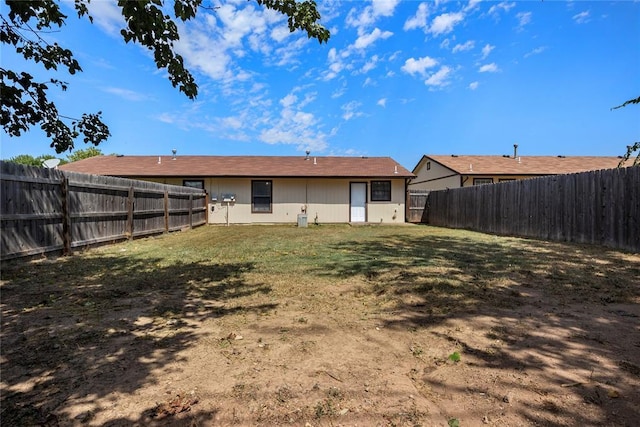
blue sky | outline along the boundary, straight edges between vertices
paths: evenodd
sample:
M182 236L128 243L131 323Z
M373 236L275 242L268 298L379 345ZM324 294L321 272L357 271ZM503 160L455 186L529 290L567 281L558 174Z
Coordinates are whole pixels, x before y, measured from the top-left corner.
M613 111L609 108L640 95L640 2L622 1L368 1L318 1L323 23L333 33L328 43L321 45L300 33L289 34L284 17L245 0L209 1L217 10L201 10L197 19L180 26L182 37L176 48L200 84L197 101L190 101L170 85L165 72L157 70L148 52L136 45L125 44L118 33L123 21L113 1L93 0L91 7L94 23L78 19L68 3L62 5L69 17L63 30L44 35L73 51L84 70L75 76L59 73L54 76L70 83L67 92L50 91L62 114L78 118L83 112L101 112L113 136L99 147L105 154L146 155L170 155L172 148L185 155L303 155L307 149L316 155L390 156L411 170L424 154L510 154L516 142L521 155L622 155L626 146L640 139L640 105ZM1 157L5 159L20 154L55 154L44 134L37 128L17 139L2 133ZM34 65L24 64L3 46L2 68L23 68L44 79L50 76ZM80 140L76 148L86 148Z

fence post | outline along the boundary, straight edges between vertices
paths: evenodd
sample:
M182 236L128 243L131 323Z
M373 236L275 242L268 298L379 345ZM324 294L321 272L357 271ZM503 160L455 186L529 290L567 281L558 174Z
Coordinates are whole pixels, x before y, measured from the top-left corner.
M192 229L193 227L193 195L191 192L189 195L189 228Z
M209 196L208 192L205 192L204 197L205 215L205 225L209 223L209 206L208 208L209 200Z
M127 229L126 234L128 234L128 239L131 240L133 239L134 225L134 202L135 198L134 189L133 183L129 188L128 198L127 202L128 206L127 223Z
M71 254L71 245L72 241L71 230L71 214L69 185L69 181L67 177L63 176L61 183L62 207L62 217L63 251L63 255L67 255Z
M165 233L169 233L169 197L168 190L165 186L164 199L164 213L165 229Z

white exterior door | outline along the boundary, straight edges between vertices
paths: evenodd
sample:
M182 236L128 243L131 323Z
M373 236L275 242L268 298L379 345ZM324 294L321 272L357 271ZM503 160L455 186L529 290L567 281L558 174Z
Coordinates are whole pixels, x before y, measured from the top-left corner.
M366 197L367 183L350 183L350 222L366 222Z

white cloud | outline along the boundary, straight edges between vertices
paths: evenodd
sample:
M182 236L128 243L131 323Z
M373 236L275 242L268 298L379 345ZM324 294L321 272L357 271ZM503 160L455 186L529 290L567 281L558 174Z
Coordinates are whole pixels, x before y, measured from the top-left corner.
M515 6L515 2L513 2L509 3L508 1L504 1L496 5L491 6L491 7L488 12L490 15L497 16L501 9L502 10L506 12L507 12Z
M473 9L474 8L479 4L481 0L469 0L469 2L466 7L465 5L464 11L468 11Z
M298 97L291 92L279 101L283 108L280 112L279 118L274 119L267 116L261 122L267 126L260 131L259 140L268 144L275 144L296 145L299 150L309 149L315 151L322 151L328 146L326 139L327 135L320 130L320 123L314 114L302 111L301 110L307 103L312 101L316 97L313 93L305 95L305 100L301 102L297 102ZM299 92L302 88L296 87L292 91Z
M237 130L242 128L243 126L243 121L238 117L225 117L227 118L222 118L221 123L227 128L231 129L235 129Z
M349 26L357 28L358 35L361 35L366 29L375 24L380 17L388 17L393 15L395 8L399 2L399 0L373 0L371 4L360 10L353 8L350 10L344 22Z
M375 16L382 16L387 17L392 16L395 9L399 2L399 0L373 0L372 3L373 11Z
M241 46L242 39L249 34L264 34L270 24L274 24L284 19L268 9L257 9L252 5L242 8L236 8L234 4L226 3L216 9L216 16L219 20L223 31L222 34L223 39L231 46Z
M449 84L448 78L451 72L451 68L447 66L443 66L437 72L433 74L426 80L425 79L425 84L429 86L441 87L445 86Z
M389 31L384 31L384 32L377 28L376 28L369 34L364 34L357 38L353 46L356 49L364 49L374 43L380 39L386 39L392 36L394 34Z
M485 72L496 72L500 71L498 67L495 63L489 63L491 64L486 64L481 66L478 71L482 73Z
M377 101L376 105L383 107L383 108L387 106L386 105L387 99L386 98L382 98Z
M531 22L532 13L530 12L518 12L520 13L516 14L516 18L518 19L518 29L521 30L528 24Z
M97 1L88 3L87 5L90 14L93 18L95 24L108 34L119 37L121 29L126 27L126 23L119 7L118 7L116 2L107 2Z
M470 83L468 87L469 87L470 90L476 90L478 88L479 84L479 82L477 81L473 81L475 82Z
M271 30L271 38L277 42L282 42L288 37L292 34L291 33L287 26L283 25L281 25Z
M421 28L425 29L427 26L427 19L429 12L427 3L420 3L417 10L415 15L405 21L403 28L406 31Z
M573 16L572 19L578 24L584 24L589 22L590 20L590 11L587 10L579 13Z
M545 46L540 46L525 54L523 58L527 58L531 56L539 54L545 51L548 48Z
M429 28L429 32L435 35L445 34L451 32L455 26L464 19L464 14L457 12L459 13L445 13L438 16L433 20L431 25Z
M471 41L468 41L463 44L457 44L457 45L453 47L452 52L454 53L471 50L475 46L475 42L470 40Z
M375 18L373 15L373 11L372 7L368 6L358 13L358 11L356 8L352 8L347 15L345 22L348 26L358 28L358 30L363 29L375 23Z
M155 117L158 121L169 124L173 124L176 121L174 116L168 113L161 113Z
M394 53L389 56L388 61L391 62L398 58L401 53L401 51L395 51Z
M343 85L335 90L331 95L331 98L335 99L338 98L342 96L346 93L347 88L346 83L343 83Z
M329 69L324 75L322 79L326 81L331 80L337 76L345 67L345 65L342 61L340 56L335 48L330 48L328 55Z
M426 69L436 66L439 63L434 59L428 56L417 59L409 58L401 68L401 70L411 75L413 75L417 73L421 74L425 74Z
M265 61L269 62L276 60L278 61L274 63L278 66L284 66L299 63L298 56L302 50L304 46L308 43L308 39L304 38L298 38L291 42L287 43L283 43L283 46L276 49L274 55L265 57Z
M375 55L371 57L369 61L367 61L361 69L360 72L362 73L366 73L374 69L379 61L379 59L378 55Z
M280 104L285 108L289 108L296 103L297 99L297 97L293 94L291 93L286 96L280 100Z
M233 79L232 64L232 59L228 52L228 47L221 40L210 37L209 30L195 25L190 27L183 27L181 33L181 38L176 44L176 51L184 57L187 67L192 69L196 69L214 80Z
M482 50L482 55L481 59L486 59L491 52L491 51L496 47L489 44L488 44L484 46Z
M353 118L362 116L364 113L357 111L362 104L356 101L352 101L348 103L341 106L343 112L342 118L347 121Z
M148 96L144 94L126 89L113 87L107 87L102 89L106 92L113 94L128 101L143 101L148 99Z
M263 56L266 64L284 66L297 64L297 58L308 42L308 38L289 34L285 19L282 15L267 9L256 7L252 4L242 7L243 2L227 2L212 12L202 10L196 19L189 22L189 26L178 22L181 39L175 42L176 52L184 57L186 66L193 71L198 71L215 80L222 83L219 87L228 93L238 94L242 89L235 83L246 82L253 78L253 74L242 69L238 60L247 57L253 52ZM101 5L110 2L92 2Z

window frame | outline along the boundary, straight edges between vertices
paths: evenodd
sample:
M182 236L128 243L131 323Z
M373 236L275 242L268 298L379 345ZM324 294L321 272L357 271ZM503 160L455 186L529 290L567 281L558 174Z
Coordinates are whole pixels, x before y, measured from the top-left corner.
M183 186L190 188L202 189L203 190L205 189L204 184L204 180L198 179L183 179ZM186 184L189 182L194 183L198 182L200 186L194 186Z
M251 180L251 212L258 214L269 214L273 213L273 180ZM256 195L255 185L261 183L268 185L269 190L269 194L268 196L260 194ZM268 210L256 209L256 198L261 198L265 199L268 198L268 203L269 207Z
M391 180L372 180L370 183L370 187L369 196L371 202L390 202L392 199L392 185ZM384 184L388 185L388 190L384 188L384 192L386 193L388 191L388 196L385 194L385 195L384 198L379 198L378 196L374 197L374 191L380 191L379 189L375 189L376 185L381 185L379 184Z
M473 178L473 185L480 185L493 184L494 182L493 178L489 178L486 177L482 178ZM486 181L487 182L482 182L482 181Z

